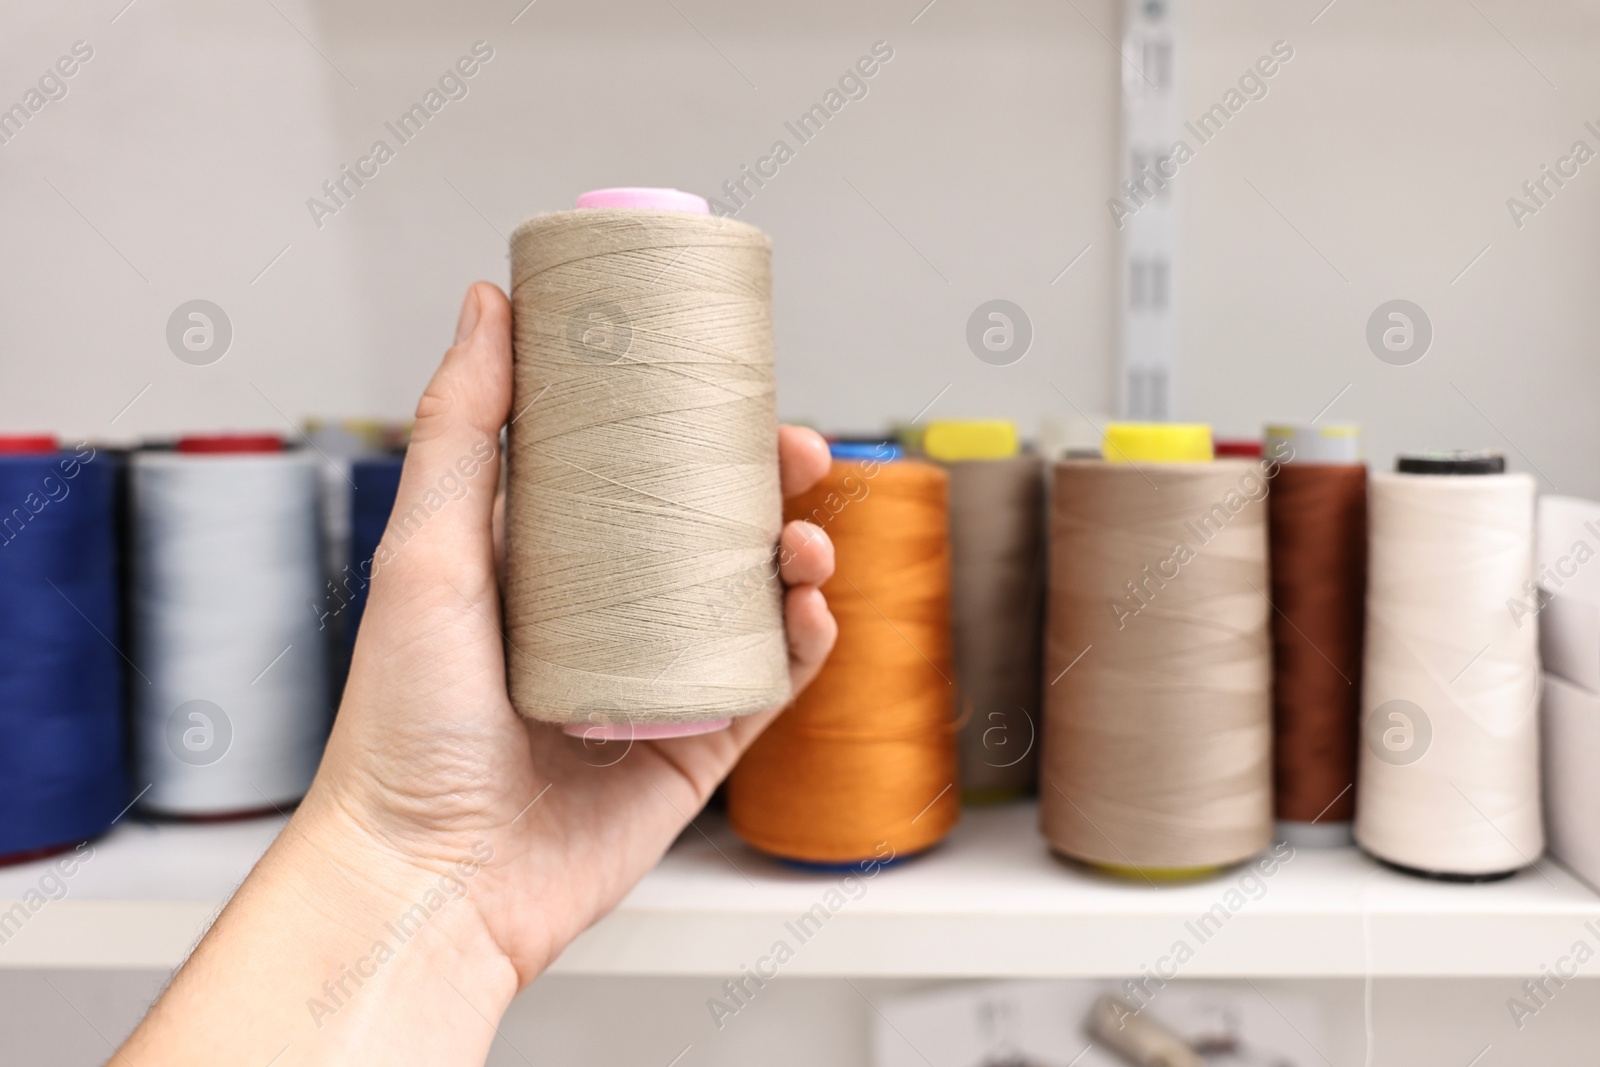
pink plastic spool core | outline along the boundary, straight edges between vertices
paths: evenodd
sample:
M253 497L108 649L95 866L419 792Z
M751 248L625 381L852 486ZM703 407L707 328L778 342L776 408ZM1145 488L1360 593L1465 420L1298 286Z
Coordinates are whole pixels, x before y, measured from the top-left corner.
M663 188L622 187L585 192L576 199L577 209L608 208L675 211L703 215L710 214L709 204L703 197L675 189ZM697 735L727 728L732 720L727 718L678 723L603 724L576 722L563 725L563 732L571 736L600 741L653 740Z
M609 208L674 211L703 215L711 214L707 199L694 194L667 188L620 187L587 192L578 196L575 206L580 209Z
M677 723L600 724L577 722L563 724L563 731L566 735L597 741L624 741L665 739L691 736L723 730L732 724L730 718Z

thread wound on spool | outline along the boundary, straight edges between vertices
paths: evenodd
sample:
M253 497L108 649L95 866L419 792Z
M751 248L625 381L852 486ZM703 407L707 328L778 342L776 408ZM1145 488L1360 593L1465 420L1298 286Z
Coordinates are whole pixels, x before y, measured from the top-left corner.
M0 864L66 847L103 833L128 801L123 748L121 643L112 461L85 445L73 451L0 455L0 500L8 510L0 527L0 593L7 607L0 615L0 811Z
M1297 455L1277 469L1268 501L1273 614L1276 813L1285 822L1323 825L1348 822L1354 814L1366 583L1367 473L1364 464L1302 463Z
M400 454L357 459L351 463L349 562L347 567L350 583L345 592L348 597L347 641L349 649L353 650L370 592L370 585L377 553L397 498L404 459Z
M954 653L960 689L960 777L964 799L978 803L1010 799L1029 793L1035 785L1040 722L1040 685L1044 574L1043 527L1044 475L1042 459L1032 454L1006 458L966 460L944 464L949 477L951 562L954 614ZM930 448L937 425L929 427Z
M150 785L140 803L159 814L202 817L266 811L301 798L315 771L331 718L324 642L313 607L324 592L317 517L318 485L314 458L304 453L196 454L141 452L131 461L133 660L144 677L134 687L133 732L138 775Z
M594 208L541 216L522 224L512 236L515 364L513 410L508 442L506 624L509 688L520 714L545 721L605 725L723 719L778 707L789 697L788 662L775 555L781 524L770 292L770 244L759 230L739 222L677 212Z
M357 481L353 466L359 459L382 454L395 427L377 419L306 419L302 435L322 461L318 466L325 591L316 610L328 650L330 693L335 706L341 698L348 672L355 634L354 621L360 610L354 605L358 598L363 605L371 576L371 553L353 558L351 530Z
M1208 464L1117 465L1093 461L1062 460L1054 467L1046 660L1046 719L1040 771L1041 828L1053 848L1071 857L1110 867L1174 870L1222 865L1246 859L1268 845L1272 833L1271 680L1267 605L1265 477L1259 463L1231 458Z
M823 589L840 630L834 651L816 678L749 748L728 781L728 810L731 827L750 845L777 856L815 863L834 864L915 854L941 840L959 819L954 722L954 673L951 655L947 475L937 467L916 461L883 462L834 463L830 473L810 492L788 503L786 516L819 524L835 543L836 572Z
M1483 474L1467 477L1398 473L1371 476L1369 568L1356 836L1362 848L1388 863L1416 872L1456 879L1494 876L1532 864L1544 848L1539 789L1537 711L1539 689L1538 622L1516 619L1506 606L1520 597L1533 572L1533 478L1522 474Z

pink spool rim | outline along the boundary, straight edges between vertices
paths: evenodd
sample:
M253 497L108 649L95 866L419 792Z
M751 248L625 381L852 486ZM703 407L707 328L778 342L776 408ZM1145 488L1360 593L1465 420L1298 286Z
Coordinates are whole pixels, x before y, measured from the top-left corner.
M672 188L618 187L585 192L577 198L575 205L578 209L609 208L674 211L703 215L711 214L707 199L697 195Z
M731 719L715 719L679 723L643 722L635 724L597 724L576 722L564 724L563 732L570 736L600 741L654 740L693 736L723 730L731 725Z

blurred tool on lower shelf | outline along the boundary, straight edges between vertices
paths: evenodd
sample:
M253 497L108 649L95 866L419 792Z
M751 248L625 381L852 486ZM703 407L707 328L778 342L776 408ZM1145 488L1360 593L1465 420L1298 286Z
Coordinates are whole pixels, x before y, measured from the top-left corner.
M875 1004L874 1067L926 1067L930 1062L961 1067L1299 1067L1324 1063L1320 1050L1327 1047L1325 1008L1317 999L1280 989L1264 994L1254 984L1240 981L1170 981L1147 974L1127 980L987 981L893 997Z
M1095 1002L1087 1023L1089 1035L1117 1054L1134 1067L1204 1067L1204 1061L1190 1045L1119 998L1105 995Z

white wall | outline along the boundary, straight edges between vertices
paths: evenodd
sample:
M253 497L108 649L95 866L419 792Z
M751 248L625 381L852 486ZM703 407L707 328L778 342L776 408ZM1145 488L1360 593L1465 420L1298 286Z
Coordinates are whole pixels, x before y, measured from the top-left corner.
M14 99L76 38L90 41L96 56L0 155L1 428L135 434L221 426L271 427L310 414L406 414L445 342L465 282L506 276L503 236L526 214L565 206L578 190L614 183L673 184L710 193L756 158L876 40L891 41L896 56L743 213L776 236L782 411L844 430L911 416L951 384L932 414L1013 415L1031 432L1043 418L1078 423L1051 383L1092 414L1112 408L1116 231L1104 203L1114 189L1119 58L1112 0L939 1L912 24L921 2L747 6L716 0L620 0L582 5L566 0L492 2L213 5L194 0L42 7L11 1L0 98ZM1566 150L1600 112L1600 16L1575 0L1383 3L1373 0L1234 0L1191 6L1182 82L1186 114L1195 117L1280 38L1296 56L1177 179L1181 204L1179 413L1246 434L1266 419L1309 418L1349 385L1326 417L1363 421L1380 465L1398 448L1496 445L1564 491L1600 496L1600 425L1585 416L1600 387L1590 341L1600 323L1600 166L1588 167L1518 232L1504 201ZM304 203L479 38L496 50L482 74L339 215L315 227ZM1036 322L1034 350L1014 367L987 367L967 352L962 331L971 309L992 296L1018 301ZM1437 327L1433 351L1414 367L1386 367L1365 348L1364 323L1375 305L1396 296L1420 302ZM237 327L233 351L213 367L188 367L168 353L162 332L173 307L199 295L221 303ZM1090 253L1053 286L1054 277L1087 243ZM108 421L148 383L152 388L115 423Z
M103 13L33 15L2 46L13 87L80 36L97 48L64 101L48 106L0 156L0 222L9 238L0 286L0 338L9 350L0 424L97 430L149 381L155 385L113 429L137 433L223 425L274 426L284 414L407 414L449 336L463 286L476 276L505 281L504 235L526 214L564 207L583 189L614 184L671 184L712 193L783 136L798 152L742 214L776 237L782 406L787 415L835 427L868 427L915 414L952 382L939 412L1014 413L1030 425L1051 407L1047 379L1101 407L1109 389L1111 243L1101 203L1113 169L1115 56L1071 8L1030 0L975 7L943 0L913 26L904 5L828 3L754 13L724 0L637 0L589 5L541 0L512 23L521 3L311 5L303 2L226 8L178 0L136 4L111 25ZM452 103L343 210L316 229L304 202L344 163L353 161L477 39L496 50L462 101ZM964 324L975 304L997 295L1023 302L1038 323L1036 349L1015 368L988 368L966 350ZM175 305L194 296L216 300L236 322L234 351L213 367L187 367L166 350L163 325ZM880 39L895 55L815 141L802 147L784 129ZM1055 289L1048 283L1089 240L1096 247ZM1112 23L1109 0L1078 5L1105 27ZM104 235L104 241L45 183L48 178ZM290 249L260 280L251 281L286 244Z
M1233 429L1248 429L1264 415L1308 419L1348 384L1352 387L1327 416L1365 423L1378 460L1401 448L1481 446L1505 448L1514 467L1543 472L1541 488L1592 497L1600 493L1600 424L1590 415L1600 395L1600 302L1600 165L1590 164L1518 231L1505 201L1581 138L1600 152L1600 139L1582 125L1600 118L1600 69L1592 62L1600 36L1600 10L1574 2L1340 0L1311 25L1328 0L1231 0L1223 4L1193 4L1194 55L1184 77L1191 116L1211 104L1274 39L1290 41L1297 55L1272 82L1270 96L1245 108L1182 174L1188 213L1179 299L1186 353L1185 412ZM1413 367L1384 366L1366 348L1363 326L1376 305L1394 297L1413 300L1427 310L1436 328L1433 350ZM1490 249L1458 282L1454 279L1487 245Z

